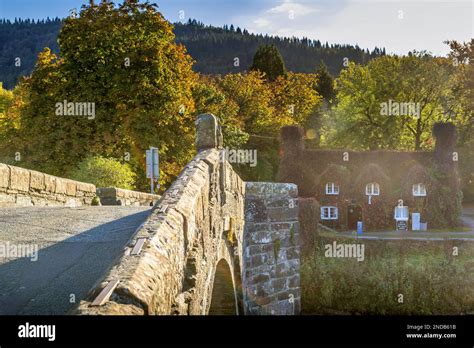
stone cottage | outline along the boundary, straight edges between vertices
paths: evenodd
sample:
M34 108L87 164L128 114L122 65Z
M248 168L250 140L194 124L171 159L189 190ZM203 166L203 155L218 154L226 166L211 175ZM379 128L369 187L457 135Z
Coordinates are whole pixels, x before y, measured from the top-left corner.
M364 230L408 229L452 227L457 225L461 209L462 193L460 189L457 167L458 155L455 148L456 140L456 129L452 123L436 123L433 128L433 133L436 143L433 151L362 151L311 149L305 148L303 129L295 126L289 126L281 128L281 159L277 177L277 181L294 183L298 185L300 198L311 199L317 202L320 223L339 230L356 230L358 221L362 221ZM398 220L406 223L396 224Z

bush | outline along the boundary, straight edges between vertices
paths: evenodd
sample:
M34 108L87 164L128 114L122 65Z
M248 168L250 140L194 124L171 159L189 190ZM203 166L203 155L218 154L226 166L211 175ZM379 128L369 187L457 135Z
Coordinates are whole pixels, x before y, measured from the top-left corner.
M126 189L134 189L134 184L136 175L128 164L122 163L116 159L100 157L100 156L87 157L84 161L79 163L78 167L71 175L72 179L80 181L94 184L98 187L116 187Z
M355 242L353 240L341 238L339 239L322 237L317 240L313 254L303 257L301 268L302 310L303 314L353 314L376 315L454 315L474 313L474 294L472 290L474 283L473 263L474 249L471 242L435 241L365 241L365 258L362 263L354 259L324 257L325 246L336 240L338 244ZM453 246L459 247L459 256L453 256ZM403 303L398 302L398 295L403 294Z

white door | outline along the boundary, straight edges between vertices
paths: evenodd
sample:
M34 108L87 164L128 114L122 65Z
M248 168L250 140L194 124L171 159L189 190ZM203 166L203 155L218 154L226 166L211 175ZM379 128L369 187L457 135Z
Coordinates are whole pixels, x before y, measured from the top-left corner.
M415 231L419 231L420 229L420 213L412 213L412 230Z

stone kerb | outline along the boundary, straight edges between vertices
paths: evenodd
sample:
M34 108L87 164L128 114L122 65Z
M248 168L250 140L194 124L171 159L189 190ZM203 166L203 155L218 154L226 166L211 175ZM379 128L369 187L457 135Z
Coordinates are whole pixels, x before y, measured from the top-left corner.
M97 188L97 195L100 199L102 205L109 205L132 206L148 206L153 205L159 200L160 196L152 194L130 190L113 187L108 187L104 188Z
M266 315L288 315L299 314L301 301L300 278L300 258L298 208L298 195L297 186L292 184L246 182L245 206L244 263L243 278L245 314Z
M0 163L0 207L11 206L73 206L91 205L93 199L96 195L96 189L95 185L62 178L57 177L39 172Z

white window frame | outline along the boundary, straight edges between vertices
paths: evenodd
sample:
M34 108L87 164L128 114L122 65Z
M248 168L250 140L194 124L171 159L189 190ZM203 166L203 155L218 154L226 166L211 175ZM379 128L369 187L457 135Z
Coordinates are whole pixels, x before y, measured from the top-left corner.
M374 182L366 184L366 195L369 196L379 196L380 194L380 187L378 183Z
M412 186L412 192L414 197L425 197L427 194L426 190L426 186L422 183L417 183Z
M339 195L339 185L338 185L333 182L329 183L326 183L326 191L325 189L326 195Z
M394 215L394 219L397 220L406 220L406 222L409 218L409 211L407 206L396 206L395 208ZM396 214L398 213L401 213L401 215Z
M321 209L321 220L337 220L338 218L338 208L334 206L322 206Z

